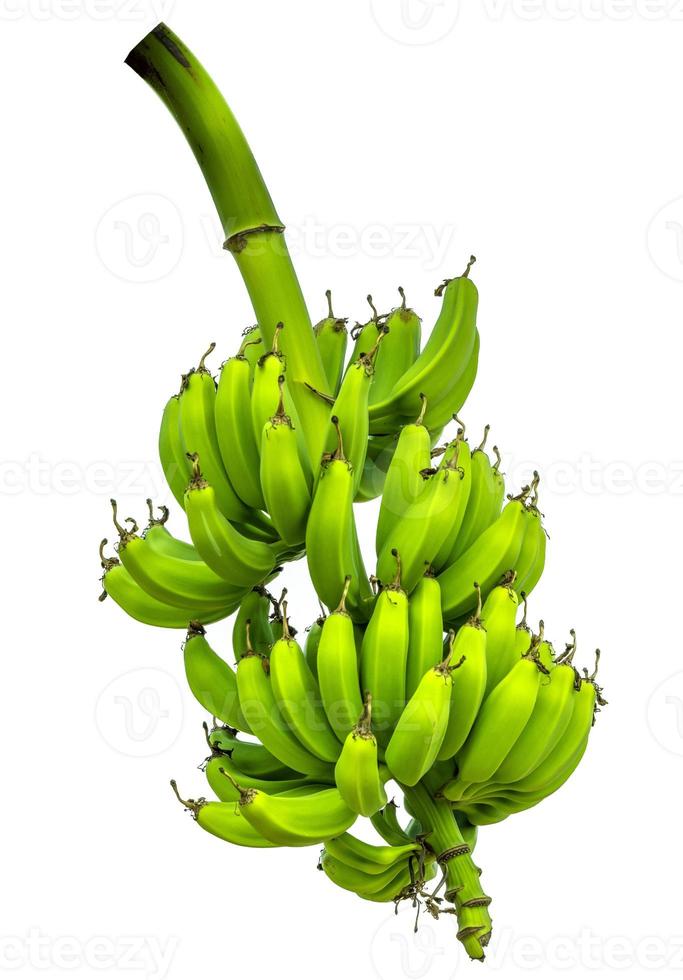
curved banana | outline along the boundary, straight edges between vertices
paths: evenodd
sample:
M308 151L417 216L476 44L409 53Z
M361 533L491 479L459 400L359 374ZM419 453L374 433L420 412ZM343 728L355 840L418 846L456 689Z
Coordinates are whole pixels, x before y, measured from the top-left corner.
M459 467L458 460L462 443L458 440L453 454L449 456L444 465L425 474L425 488L418 498L406 509L401 518L391 529L378 556L377 577L382 581L389 581L394 569L394 551L401 555L402 569L402 583L406 592L410 594L428 567L432 565L441 547L448 537L457 515L463 510L462 502L469 490L469 483L465 478L465 470Z
M161 465L166 480L173 495L180 506L184 507L184 494L190 474L190 468L186 458L180 430L180 408L179 395L175 394L169 399L164 408L161 421L158 442L158 448Z
M321 606L321 614L306 631L306 639L304 649L304 653L309 667L314 677L319 683L318 670L318 654L323 625L327 617L323 608Z
M306 750L291 732L280 711L268 672L269 662L254 652L249 641L249 631L247 627L248 649L237 665L237 680L241 709L253 733L276 758L295 771L324 779L329 778L331 767Z
M420 392L435 400L437 396L455 384L469 364L476 338L476 317L478 296L476 288L468 277L470 269L475 260L472 256L464 275L444 282L436 291L436 296L443 296L442 310L423 350L386 398L373 404L370 409L371 421L394 411L408 416L416 415L419 410Z
M461 527L448 563L452 564L500 515L504 497L504 481L496 476L497 470L492 464L485 450L485 446L490 427L486 424L482 441L471 455L471 489Z
M107 543L107 539L103 539L100 545L100 556L103 573L101 580L103 590L99 598L102 602L108 595L132 618L147 625L176 629L187 629L189 622L199 618L208 625L224 618L232 611L230 607L220 606L209 612L189 606L185 608L160 601L148 593L141 587L120 562L118 558L106 558L102 552Z
M347 320L335 317L332 308L331 290L327 290L325 295L328 303L328 315L314 326L315 337L330 390L335 396L339 390L344 369L345 357L348 339Z
M265 779L258 777L250 776L239 769L227 755L219 753L213 755L207 762L204 770L209 786L221 802L239 802L240 793L235 788L235 782L246 788L258 789L276 795L300 789L310 791L313 785L310 778L301 776L289 779Z
M299 443L290 418L285 412L284 397L284 375L278 378L280 397L276 412L263 427L260 446L260 480L269 515L278 533L287 546L300 545L305 539L307 517L311 504L311 482L301 461Z
M360 670L362 690L372 692L374 728L380 745L386 746L405 704L406 670L409 636L408 598L401 584L401 557L395 553L396 573L394 579L382 588L362 640Z
M548 673L538 660L536 651L533 646L529 653L524 656L495 687L484 701L468 738L456 759L460 781L486 783L498 768L522 732L531 715L537 698L541 676Z
M509 570L503 577L499 584L491 590L482 609L481 616L483 626L486 631L486 657L487 667L486 696L520 659L515 648L516 632L516 618L519 600L517 592L512 588L517 573Z
M455 506L452 508L450 526L433 560L433 567L437 573L451 563L450 556L458 539L465 514L471 491L471 455L469 447L464 438L464 426L451 451L447 450L439 466L438 470L445 470L450 465L455 465L461 476L460 489Z
M245 353L247 348L261 343L260 338L256 340L246 340L237 355L226 360L221 367L215 398L215 423L217 440L222 461L231 483L242 500L256 510L263 510L265 506L259 475L259 451L251 420L251 392L253 369Z
M395 385L412 365L420 353L421 321L413 309L407 307L404 289L399 285L398 289L401 299L401 305L390 312L384 323L385 338L377 354L375 362L375 373L370 394L370 405L380 402L390 395Z
M478 581L483 596L487 595L505 572L515 567L528 525L529 514L524 502L527 496L523 493L520 497L511 499L497 520L485 531L474 542L455 563L444 570L438 577L442 595L442 610L445 623L453 622L459 617L472 611L476 605L477 595L473 583Z
M398 821L398 807L392 798L385 806L370 817L371 823L379 835L391 846L400 846L414 842Z
M248 778L258 778L266 781L300 779L301 774L286 766L270 752L261 743L249 740L241 739L235 729L223 726L211 730L204 724L205 735L212 755L220 754L223 759L227 757L234 766Z
M180 796L175 780L171 780L171 786L176 796L185 809L189 810L200 827L209 833L227 842L241 846L254 847L273 847L278 845L267 839L260 833L245 819L234 803L214 802L207 802L204 798L183 800Z
M176 538L171 534L165 526L169 516L169 509L163 505L158 508L161 512L161 517L155 519L153 511L153 504L151 498L147 498L146 502L149 510L149 521L143 532L143 537L148 544L160 553L170 555L174 557L197 561L201 558L192 544Z
M292 732L308 752L327 762L336 762L340 750L338 741L328 722L321 703L319 688L300 647L291 635L286 612L288 603L283 600L283 636L274 642L269 655L270 679L278 707Z
M423 395L421 411L415 422L403 426L390 464L387 471L379 512L376 534L376 551L379 555L385 546L389 533L400 520L408 509L424 491L425 483L422 473L431 467L431 445L429 431L422 422L427 405L426 400Z
M290 846L307 846L323 842L328 838L337 836L349 828L356 821L356 814L347 806L336 788L327 789L308 796L272 796L260 790L241 788L239 804L240 813L260 835L276 844Z
M202 559L215 574L231 585L251 588L266 577L277 563L274 549L266 543L252 540L239 532L222 513L214 487L203 477L198 454L188 454L193 466L193 474L185 495L185 509L192 541Z
M371 722L372 694L367 693L362 712L357 724L347 735L335 767L335 780L342 798L349 808L359 815L370 817L387 804L387 797L378 767L378 752L377 741L372 731Z
M353 510L353 469L345 455L341 431L338 426L338 446L333 454L323 460L320 477L314 494L306 530L306 550L308 566L313 585L321 601L330 608L334 608L342 592L347 576L352 579L345 604L354 621L366 622L368 614L367 609L373 599L358 547Z
M463 746L475 722L485 694L487 671L487 634L483 627L481 617L481 600L479 591L478 607L472 618L457 631L453 645L452 659L463 662L453 677L451 692L451 700L446 731L439 751L437 755L437 760L445 760L453 758Z
M366 297L372 313L371 317L365 324L356 323L349 333L354 344L347 367L347 372L352 364L356 363L361 356L369 351L374 347L383 328L384 317L378 314L371 295Z
M406 669L406 699L410 699L428 670L440 664L443 654L443 626L442 622L440 588L430 569L428 569L410 596L409 607L409 639Z
M185 673L191 691L196 699L208 713L232 728L246 732L250 731L248 724L240 708L236 675L229 665L218 656L206 640L205 631L201 623L191 622L183 648Z
M273 632L269 617L271 606L271 596L262 586L255 586L242 600L233 625L232 636L232 646L236 662L243 656L248 648L247 629L247 623L250 623L250 636L254 651L263 656L267 654L274 640Z
M345 601L352 580L347 577L339 604L323 622L317 649L317 674L321 697L327 718L339 741L343 743L354 727L363 710L358 673L358 662L353 623L346 609Z
M413 787L433 765L440 749L447 729L451 700L451 692L453 683L452 672L462 665L463 661L451 664L454 634L451 634L449 651L441 663L429 669L420 682L415 692L407 703L395 727L385 753L386 763L397 782Z
M338 837L329 839L325 843L325 849L331 857L335 858L352 868L372 874L380 874L412 855L418 855L421 850L421 845L413 841L399 846L383 845L374 845L359 839L347 831Z

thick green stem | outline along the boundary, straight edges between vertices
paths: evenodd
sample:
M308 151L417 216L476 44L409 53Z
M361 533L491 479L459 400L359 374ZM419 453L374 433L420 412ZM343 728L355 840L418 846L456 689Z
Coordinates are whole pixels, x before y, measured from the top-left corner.
M479 870L474 863L469 847L464 840L449 804L445 801L435 799L424 781L412 787L402 786L407 808L420 822L429 844L436 854L446 878L446 898L455 905L459 927L458 936L471 959L484 960L484 950L491 935L491 921L488 911L489 898L483 893L479 879Z
M128 55L126 62L160 97L182 130L202 171L218 212L226 239L225 246L234 256L251 298L266 348L271 345L276 324L281 321L285 324L282 340L293 397L303 425L303 431L313 463L317 463L322 453L328 425L328 415L324 403L312 397L304 382L322 391L327 391L327 380L314 337L311 322L284 238L284 229L250 148L235 118L215 84L193 54L165 24L158 24Z

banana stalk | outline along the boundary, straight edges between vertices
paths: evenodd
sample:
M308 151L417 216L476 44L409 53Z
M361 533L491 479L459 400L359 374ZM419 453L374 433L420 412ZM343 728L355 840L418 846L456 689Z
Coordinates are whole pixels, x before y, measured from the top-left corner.
M284 229L251 150L235 118L215 84L194 55L164 23L156 26L128 55L126 62L160 97L182 130L202 171L217 210L225 236L224 248L233 255L250 296L266 349L271 345L276 324L281 321L285 324L282 341L292 385L292 393L303 427L311 459L316 465L322 453L329 414L324 403L312 394L306 383L325 393L329 386L312 328L311 321L284 238Z

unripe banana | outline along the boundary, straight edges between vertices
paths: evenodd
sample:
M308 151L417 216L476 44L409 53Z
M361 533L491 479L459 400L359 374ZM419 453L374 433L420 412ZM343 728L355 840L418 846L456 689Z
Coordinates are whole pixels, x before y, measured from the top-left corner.
M540 579L545 567L547 536L542 524L542 517L536 506L532 503L530 507L530 526L518 558L518 580L517 589L529 595Z
M378 314L371 295L367 295L367 300L372 312L371 318L364 324L357 323L350 331L351 338L354 342L354 347L351 353L347 368L347 372L352 364L356 363L362 354L366 354L374 347L383 328L384 316Z
M329 390L336 396L339 390L344 368L346 350L348 339L347 320L335 317L332 308L331 291L327 289L326 294L328 305L328 316L314 325L314 330L316 341L329 386Z
M473 582L479 582L483 596L487 596L506 571L515 567L528 525L529 515L524 503L526 498L524 493L520 498L511 499L500 516L467 550L455 563L444 570L438 577L442 595L442 608L444 620L447 624L472 611L476 605L477 597Z
M307 751L327 762L335 762L339 755L339 743L327 720L322 706L319 688L300 647L290 634L287 618L287 601L282 603L283 613L283 636L274 642L269 656L270 678L279 709L292 732Z
M343 833L356 821L356 815L344 802L338 790L332 788L307 796L272 796L262 791L242 787L238 806L241 813L259 834L276 844L288 846L306 846L319 843Z
M184 507L184 494L190 474L190 468L186 458L180 431L180 412L179 395L173 395L165 405L161 422L158 443L159 455L164 475L173 495L180 506Z
M461 485L456 504L452 511L450 526L433 561L433 567L437 573L451 563L450 556L454 549L460 533L471 491L471 456L469 447L464 438L464 426L461 437L456 440L451 450L446 452L439 466L439 470L447 469L452 458L461 475Z
M267 848L277 846L260 833L245 819L234 803L208 802L203 798L185 800L180 797L175 780L171 780L171 786L176 796L182 805L193 814L195 820L201 828L214 836L233 844L250 847Z
M317 595L326 606L334 608L342 592L347 576L352 578L346 602L347 608L354 621L366 622L372 601L372 595L358 545L353 512L353 478L351 465L345 456L341 432L338 428L338 447L330 457L323 460L320 477L315 491L306 529L306 549L309 572Z
M448 536L452 523L459 511L463 495L467 494L469 486L464 477L466 472L457 465L461 443L459 443L456 451L444 466L426 475L426 485L421 495L406 510L399 521L392 527L378 556L377 575L380 581L389 581L394 569L394 552L399 551L402 563L402 585L409 595L427 569L433 562L439 550Z
M250 623L250 636L254 651L262 656L266 656L274 640L273 632L269 619L271 604L271 599L268 592L261 586L255 586L242 600L233 624L232 637L232 644L235 660L239 661L245 654L248 648L247 629L247 623Z
M346 609L345 600L351 581L347 578L339 604L325 620L322 625L317 653L317 673L322 701L327 718L339 741L343 743L354 727L363 709L363 702L359 687L358 662L353 623Z
M274 549L266 543L252 540L241 534L220 511L214 487L203 477L198 454L188 454L193 466L193 475L185 496L185 509L192 541L200 556L215 574L231 585L251 588L266 577L277 563Z
M280 711L268 672L269 663L253 651L249 642L245 655L239 660L237 668L237 680L241 708L253 733L273 755L286 765L298 772L317 777L329 778L330 766L306 750L291 732Z
M231 483L242 500L256 510L266 508L259 478L259 449L254 434L251 419L251 392L253 368L246 356L247 347L261 344L260 338L255 341L247 339L236 356L228 359L222 365L216 392L215 409L216 434L222 460Z
M322 632L322 628L327 617L325 612L321 605L321 614L310 627L307 628L304 652L308 665L314 677L319 681L318 674L318 652Z
M245 329L242 334L242 341L240 347L240 352L249 363L250 371L250 386L253 385L253 381L258 360L263 353L263 339L258 324Z
M290 418L285 412L284 401L284 375L277 379L280 387L280 400L275 414L264 426L261 438L260 480L269 515L279 535L288 546L300 545L305 539L306 520L311 504L311 481L301 461L299 443Z
M411 594L409 605L409 640L406 671L406 699L411 698L427 671L441 662L443 654L443 626L442 622L440 588L431 571L427 571Z
M519 600L517 593L512 587L516 577L515 571L508 571L497 586L489 593L481 613L482 624L486 632L486 655L487 667L486 696L520 659L515 649L516 629L516 618Z
M373 724L380 745L387 745L395 724L400 716L405 702L407 656L409 637L408 598L401 584L401 557L395 553L396 571L394 579L383 587L378 597L362 641L360 670L362 689L371 692L373 697Z
M475 722L485 694L487 671L487 634L483 627L481 619L481 599L479 598L478 609L468 622L457 631L453 646L452 658L457 662L462 660L462 664L453 676L450 707L447 726L437 759L442 760L452 759L463 746Z
M397 814L398 807L392 798L385 806L370 817L371 823L380 836L391 846L401 846L413 842L399 822Z
M413 310L407 307L403 287L399 287L402 304L387 316L384 326L386 334L375 360L375 373L370 394L370 404L380 402L391 393L395 385L416 360L420 350L421 320Z
M457 757L459 777L464 782L483 782L489 781L521 734L532 713L537 697L541 675L547 673L538 660L534 647L519 661L491 692L484 701L467 741Z
M189 560L201 560L196 548L192 544L174 537L165 526L169 516L169 509L163 505L158 508L161 512L161 517L157 518L154 517L152 500L148 497L146 501L149 511L149 522L143 533L144 540L155 550L159 553Z
M453 684L452 672L462 665L462 661L451 664L454 636L452 633L449 651L442 663L429 669L420 682L415 692L408 701L396 725L386 750L385 761L395 779L400 783L413 787L433 765L440 749L447 729L451 700L451 692Z
M401 861L405 861L412 855L418 855L422 847L414 841L398 846L374 845L361 840L347 831L338 837L330 839L325 842L325 849L331 857L335 858L350 867L371 874L381 874Z
M286 766L261 744L250 740L241 739L235 729L228 727L214 727L210 732L205 723L204 727L207 742L212 755L219 754L224 758L228 757L233 765L249 779L258 778L265 781L298 779L301 774Z
M239 802L240 793L235 788L235 782L247 788L258 789L276 795L296 789L303 789L310 790L312 783L308 777L299 777L291 779L264 779L248 775L239 769L232 761L229 756L219 753L214 755L207 761L204 771L210 787L221 802ZM233 781L227 777L226 772L230 775Z
M190 689L197 700L208 713L232 728L246 732L250 731L248 724L240 708L236 675L229 665L218 656L206 640L205 631L201 624L194 622L190 624L183 649L185 672Z
M108 541L104 538L100 545L100 558L103 571L101 582L103 590L99 598L102 602L108 595L131 617L147 625L169 628L186 629L190 621L201 617L203 622L207 624L218 621L231 613L222 605L210 612L189 606L185 608L160 601L142 589L116 557L106 558L102 552Z
M423 396L421 412L415 422L403 426L390 464L387 470L386 479L380 505L376 535L376 551L379 555L385 546L388 534L409 508L424 491L425 483L422 473L431 466L431 446L429 432L422 422L427 403Z
M490 426L486 425L481 444L471 454L471 489L459 534L447 564L451 564L470 547L477 538L499 517L504 497L504 482L497 469L500 458L494 446L498 462L493 467L484 449Z
M571 664L575 647L542 679L534 708L525 728L492 778L496 782L502 784L514 783L530 773L550 754L562 737L570 721L574 706L574 694L578 676Z
M371 723L372 697L368 692L358 724L347 735L335 767L335 780L340 793L345 803L356 813L369 818L387 803L387 796L379 773L377 740L372 732Z

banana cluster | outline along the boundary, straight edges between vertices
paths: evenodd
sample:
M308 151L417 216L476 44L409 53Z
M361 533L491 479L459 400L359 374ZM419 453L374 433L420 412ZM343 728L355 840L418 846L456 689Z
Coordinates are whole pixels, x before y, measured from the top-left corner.
M539 474L516 494L507 494L497 447L487 453L488 426L474 449L458 414L473 383L478 360L477 291L469 276L472 259L464 274L439 286L443 310L422 350L420 318L404 302L384 317L376 313L350 332L355 347L348 356L348 325L330 310L314 331L327 382L326 392L309 385L305 396L325 403L327 431L319 458L313 459L297 410L302 394L288 376L278 323L270 349L264 351L259 328L251 328L215 380L205 363L213 344L164 408L158 446L166 480L187 518L189 542L168 532L168 509L149 507L149 522L142 532L134 518L121 519L112 500L118 555L107 557L100 545L104 592L134 618L149 625L187 629L183 660L190 691L214 720L204 772L215 800L179 798L204 830L230 843L251 847L324 845L318 866L334 884L372 902L412 900L436 916L447 911L457 915L458 935L470 956L482 960L491 932L489 902L472 856L478 828L534 806L566 782L585 752L596 711L605 703L595 675L574 668L575 640L558 656L542 630L527 627L526 603L544 570L547 538L538 501ZM277 598L268 590L285 563L303 555L323 611L300 646L290 621L286 590ZM369 572L360 545L353 506L380 495L373 566ZM208 644L206 627L233 614L234 669ZM349 833L358 818L368 818L385 843L373 846ZM386 788L399 785L410 820L403 827ZM439 445L444 428L453 418L458 428ZM440 871L441 882L430 892L426 886Z

